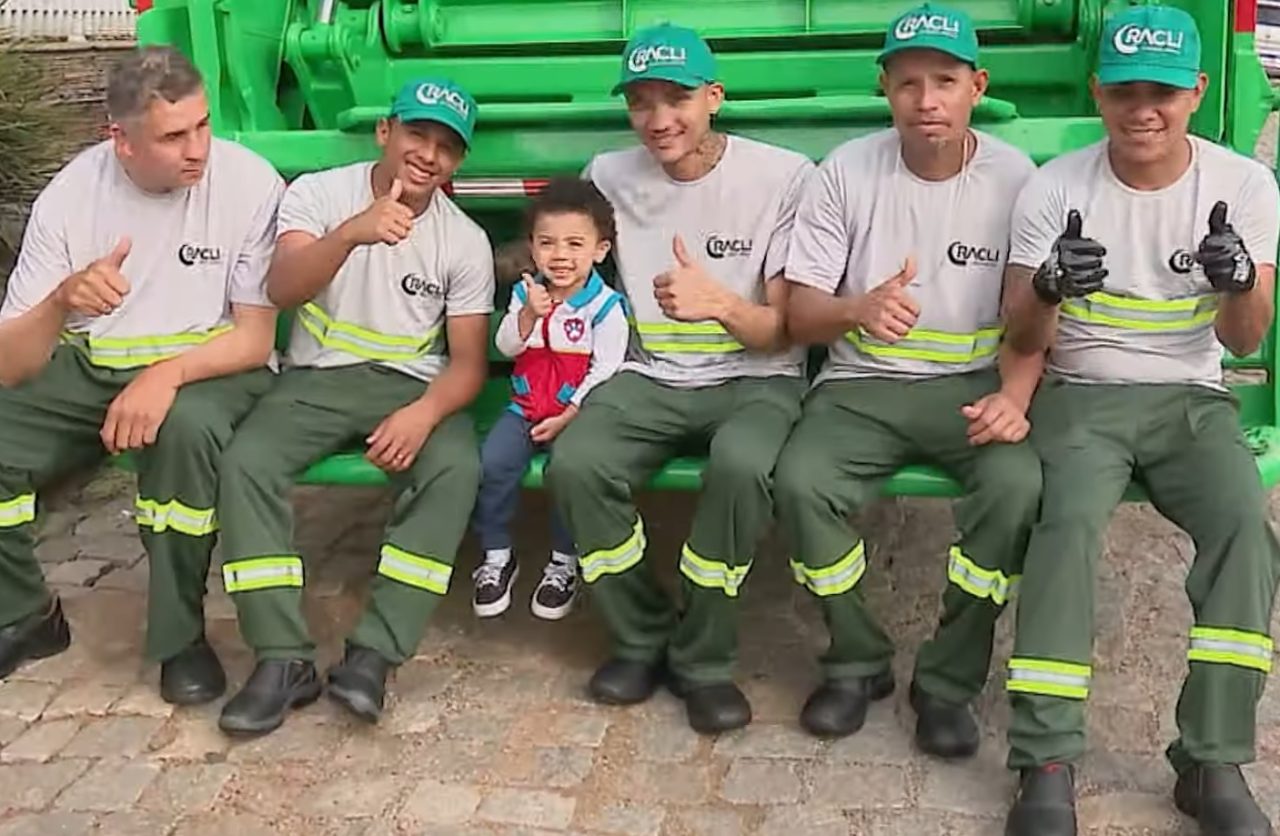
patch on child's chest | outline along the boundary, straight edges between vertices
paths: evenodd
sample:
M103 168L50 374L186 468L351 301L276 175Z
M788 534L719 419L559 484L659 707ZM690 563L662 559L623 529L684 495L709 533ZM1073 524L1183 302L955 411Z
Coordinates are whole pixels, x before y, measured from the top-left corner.
M575 344L581 341L585 335L586 328L584 320L579 317L566 318L563 322L563 327L565 336L568 341Z

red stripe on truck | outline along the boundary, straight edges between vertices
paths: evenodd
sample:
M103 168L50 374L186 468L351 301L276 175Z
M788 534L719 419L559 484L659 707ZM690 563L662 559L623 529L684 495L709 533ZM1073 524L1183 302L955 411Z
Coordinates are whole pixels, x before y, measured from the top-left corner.
M1234 31L1238 33L1253 33L1256 29L1258 17L1258 0L1236 0L1234 18Z

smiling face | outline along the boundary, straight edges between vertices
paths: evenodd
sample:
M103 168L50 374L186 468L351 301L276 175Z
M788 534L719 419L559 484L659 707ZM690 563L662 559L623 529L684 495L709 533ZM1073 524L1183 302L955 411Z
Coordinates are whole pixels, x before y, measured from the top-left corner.
M881 84L889 103L895 126L906 143L938 146L961 143L970 125L972 111L987 90L988 76L986 70L976 70L968 64L950 55L931 49L907 49L894 54L887 59L881 78Z
M1090 85L1109 138L1111 153L1124 162L1137 165L1148 165L1167 159L1185 147L1191 117L1200 106L1208 81L1202 72L1194 89L1184 89L1146 81L1101 85L1094 79Z
M466 147L461 137L451 129L439 123L431 121L402 122L397 119L385 119L379 122L377 129L377 140L382 149L382 163L392 176L401 180L405 196L411 200L428 196L449 181L462 163L466 153Z
M206 169L211 145L211 137L208 102L202 90L173 102L155 96L139 115L123 118L110 126L116 152L129 175L142 188L150 191L163 192L194 185L200 181Z
M534 263L551 288L564 290L578 287L588 279L595 265L603 261L610 248L609 241L602 238L591 215L582 212L541 212L535 220L530 238L531 252Z
M718 112L724 100L724 89L719 83L712 83L691 89L672 82L656 80L639 80L628 84L624 92L631 126L638 138L658 163L665 167L673 166L697 151L712 131L712 115Z

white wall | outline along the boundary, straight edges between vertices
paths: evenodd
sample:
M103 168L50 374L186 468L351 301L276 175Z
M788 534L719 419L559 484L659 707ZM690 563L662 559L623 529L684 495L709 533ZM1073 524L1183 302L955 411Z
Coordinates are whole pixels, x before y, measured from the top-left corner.
M135 12L131 9L127 0L0 0L0 37L25 39L29 38L78 41L102 39L133 39Z

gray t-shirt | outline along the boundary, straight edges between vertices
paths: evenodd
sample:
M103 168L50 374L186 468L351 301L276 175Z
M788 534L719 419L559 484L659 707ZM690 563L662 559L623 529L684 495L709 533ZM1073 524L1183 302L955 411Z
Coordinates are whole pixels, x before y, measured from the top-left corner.
M268 162L240 145L214 138L204 177L195 185L164 194L144 192L129 179L108 141L84 150L54 177L35 202L0 316L0 321L16 317L36 306L68 276L111 253L121 238L128 235L133 245L120 271L131 285L122 305L111 315L99 317L70 316L65 328L69 340L86 347L94 364L118 368L146 366L199 344L231 323L231 304L271 307L265 292L265 275L274 247L277 209L285 184Z
M776 353L747 352L719 322L684 323L666 318L653 296L653 278L674 268L673 239L679 233L692 256L714 277L750 302L765 302L764 282L785 268L796 205L803 185L815 166L799 153L731 135L721 160L710 173L693 182L673 181L643 147L602 154L592 159L584 173L613 204L618 222L618 271L635 320L625 369L673 386L702 388L740 377L799 376L802 372L803 350L798 348Z
M314 299L299 308L289 350L289 366L329 368L372 362L429 382L445 367L445 317L489 313L493 310L494 282L492 250L487 234L444 194L437 190L425 211L414 220L411 236L393 247L382 243L355 247L332 281ZM374 200L371 178L373 163L360 163L301 176L290 185L280 206L279 234L298 230L321 238L350 218L368 208Z
M851 332L831 346L827 364L817 381L865 377L920 378L965 372L993 365L999 341L1002 276L1008 253L1011 206L1035 168L1027 154L993 137L975 130L977 149L961 173L944 181L927 181L915 176L902 161L898 131L888 129L844 143L826 158L806 190L798 212L787 269L788 280L847 298L868 292L900 271L909 255L917 259L917 278L906 290L922 309L916 326L904 339L889 345L861 332Z
M1203 139L1192 137L1193 164L1176 183L1154 192L1130 189L1114 175L1104 141L1053 160L1038 171L1019 198L1014 213L1011 262L1034 269L1047 260L1053 243L1063 231L1069 209L1081 211L1084 234L1106 246L1105 265L1109 271L1102 292L1061 304L1057 337L1049 354L1048 371L1074 383L1191 383L1222 389L1222 350L1213 326L1219 299L1193 257L1208 230L1208 215L1217 200L1228 202L1228 218L1257 264L1275 264L1280 225L1280 194L1273 176L1262 164Z

